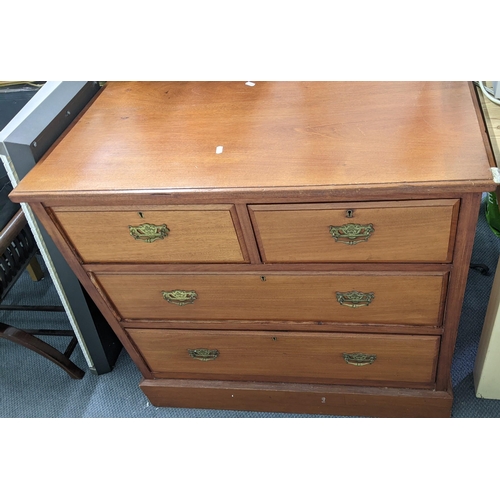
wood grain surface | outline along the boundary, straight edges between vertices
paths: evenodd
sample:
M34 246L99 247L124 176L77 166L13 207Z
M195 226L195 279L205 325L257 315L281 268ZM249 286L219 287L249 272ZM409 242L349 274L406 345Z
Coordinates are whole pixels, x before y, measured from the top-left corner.
M469 272L469 267L474 241L476 227L481 201L481 193L465 193L462 199L462 206L458 223L455 249L453 259L454 264L450 276L447 304L444 320L445 331L440 351L437 376L437 390L444 390L449 383L449 378L461 314L463 301Z
M493 156L489 148L479 102L472 85L465 82L259 82L252 88L241 82L111 82L10 195L14 201L29 202L88 292L110 323L146 380L140 386L153 403L166 406L377 416L449 416L452 402L450 371L481 194L497 188L492 179ZM119 232L140 210L154 224L167 224L171 232L166 239L147 245ZM350 247L333 241L328 228L346 221L374 225L376 231L368 241ZM339 304L335 292L374 292L370 305L353 309ZM345 364L339 352L344 349L378 355L375 364L358 368ZM198 294L194 303L181 306L164 301L162 291L193 290ZM220 358L202 363L185 353L190 348L219 348ZM344 218L346 209L354 210L352 218Z
M245 262L230 211L232 207L201 207L197 210L193 206L191 210L159 209L155 210L101 211L76 211L54 210L55 217L84 262L137 263L215 262L224 263ZM129 226L137 227L145 223L159 225L165 224L169 231L167 237L149 243L135 239L130 235Z
M152 275L128 275L98 274L96 280L124 319L217 320L321 321L326 322L425 325L439 325L441 321L442 299L447 274L426 275L398 274L390 275L376 274L356 275L328 273L308 274L271 274L244 274ZM336 292L349 292L354 290L366 293L374 292L375 297L369 306L353 308L341 305L336 299ZM162 292L174 290L195 291L198 297L193 303L182 306L170 303L163 299Z
M390 418L441 418L450 416L453 400L451 390L445 391L360 387L351 386L285 383L245 382L193 380L141 380L140 387L154 406L235 410L359 416Z
M251 205L249 208L264 262L424 262L451 262L459 202L458 200L437 200L431 201L362 203L265 205ZM330 226L342 227L347 224L370 225L373 231L365 241L347 245L341 241L335 241L330 232ZM350 210L350 218L345 214Z
M322 333L318 334L298 332L227 332L213 331L209 332L176 330L126 329L156 377L171 378L205 378L223 380L256 380L321 383L367 383L373 382L386 383L394 382L419 384L423 387L429 387L434 381L440 337L396 335L374 335ZM343 353L361 353L377 356L373 364L358 366L346 363ZM218 350L218 357L209 361L201 361L190 356L188 350L201 348Z
M161 192L211 190L333 186L353 192L365 187L386 186L389 190L397 184L436 186L457 183L465 190L491 187L491 173L467 82L273 82L259 82L253 87L237 82L110 82L93 104L60 142L19 185L13 196L17 201L53 193L69 197L73 194L137 191ZM217 146L223 146L223 153L216 154Z

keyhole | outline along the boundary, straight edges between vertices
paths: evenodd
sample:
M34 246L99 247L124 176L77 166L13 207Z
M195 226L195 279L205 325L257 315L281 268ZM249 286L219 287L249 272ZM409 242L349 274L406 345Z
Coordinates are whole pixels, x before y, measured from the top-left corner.
M277 341L277 337L272 337L272 341Z
M261 281L264 281L262 282L266 281L266 277L265 276L262 276L260 277Z
M142 212L138 212L138 215L142 218L144 218L144 216Z
M353 214L354 210L349 209L347 210L346 211L346 217L348 218L352 218L353 216Z

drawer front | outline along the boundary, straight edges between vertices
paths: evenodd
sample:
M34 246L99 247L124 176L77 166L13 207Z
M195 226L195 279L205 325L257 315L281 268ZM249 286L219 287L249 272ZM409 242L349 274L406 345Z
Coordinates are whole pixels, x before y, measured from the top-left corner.
M97 281L123 318L131 319L194 320L226 320L363 323L425 325L439 325L441 321L441 303L447 274L413 275L409 274L371 275L361 275L326 273L311 275L294 273L284 274L227 274L140 274L134 275L96 274Z
M288 263L305 262L451 262L459 204L459 200L434 200L430 201L414 201L338 204L266 205L253 205L249 207L261 254L264 262Z
M223 380L257 380L338 383L396 382L430 384L434 382L439 343L439 336L340 334L316 334L297 332L235 332L172 330L126 329L153 372L158 376L174 378L209 378Z
M55 217L84 262L89 263L103 262L110 263L241 263L245 262L232 218L232 205L223 207L200 209L187 209L183 207L176 207L166 210L86 211L67 211L62 208L54 210Z

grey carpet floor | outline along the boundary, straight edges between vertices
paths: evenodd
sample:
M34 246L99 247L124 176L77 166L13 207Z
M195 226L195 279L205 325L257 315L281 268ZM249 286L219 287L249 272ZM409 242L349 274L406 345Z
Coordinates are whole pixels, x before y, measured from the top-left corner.
M151 405L138 387L141 375L126 352L122 351L112 372L98 376L90 374L79 345L70 359L87 372L83 380L72 380L60 369L37 354L0 338L0 417L52 418L56 417L75 418L205 418L209 417L228 418L332 418L315 415L186 409L178 408L156 408ZM500 416L500 400L478 399L475 395L472 371L490 292L500 252L500 239L493 234L485 220L483 202L475 239L472 262L484 264L490 268L491 275L485 276L475 270L470 269L452 368L452 380L455 398L452 413L454 418L495 418ZM37 283L32 282L26 272L4 301L19 304L60 305L59 300L49 276ZM0 321L21 328L71 329L64 313L45 313L0 311ZM61 350L65 349L68 339L58 337L43 337L43 339Z

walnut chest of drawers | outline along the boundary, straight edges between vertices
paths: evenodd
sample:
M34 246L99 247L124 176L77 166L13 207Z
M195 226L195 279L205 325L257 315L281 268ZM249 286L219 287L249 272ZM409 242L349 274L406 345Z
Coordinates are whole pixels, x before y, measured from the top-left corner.
M239 82L110 82L12 194L13 200L30 204L144 376L140 386L153 405L163 406L389 417L450 416L452 401L450 370L482 191L494 190L487 150L484 145L472 88L465 82L429 82L353 83L329 82L259 82L252 87Z

